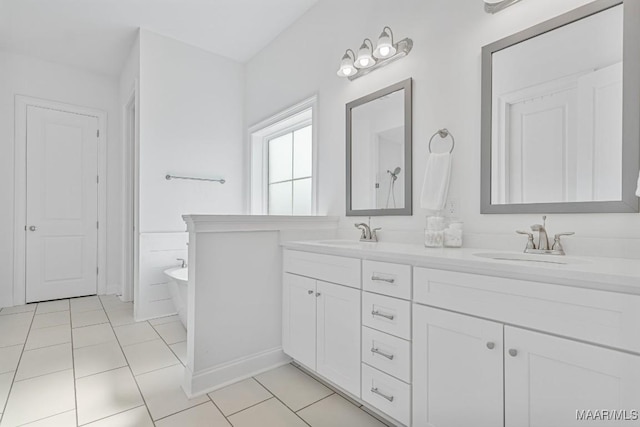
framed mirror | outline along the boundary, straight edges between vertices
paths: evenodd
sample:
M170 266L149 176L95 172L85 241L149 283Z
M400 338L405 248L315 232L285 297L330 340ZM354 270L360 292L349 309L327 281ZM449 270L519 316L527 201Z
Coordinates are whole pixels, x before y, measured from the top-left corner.
M640 14L640 7L637 1L599 0L484 47L482 55L482 213L555 213L638 212L638 199L634 194L640 161Z
M412 215L412 80L408 79L353 101L346 105L346 216Z

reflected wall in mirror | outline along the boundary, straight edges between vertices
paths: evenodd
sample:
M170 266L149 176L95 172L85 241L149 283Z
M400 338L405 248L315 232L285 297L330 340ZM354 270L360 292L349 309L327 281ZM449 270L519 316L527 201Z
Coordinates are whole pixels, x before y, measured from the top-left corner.
M626 5L620 0L600 0L530 29L485 47L483 53L483 213L549 212L624 212L637 211L637 202L625 187L625 175L630 176L638 171L638 139L632 140L630 130L625 133L623 122L624 109L630 104L623 90L628 86L637 88L639 77L624 78L625 64L623 42L628 31L623 23ZM625 160L627 153L635 158Z
M411 185L411 78L349 103L346 110L347 132L347 216L412 215Z

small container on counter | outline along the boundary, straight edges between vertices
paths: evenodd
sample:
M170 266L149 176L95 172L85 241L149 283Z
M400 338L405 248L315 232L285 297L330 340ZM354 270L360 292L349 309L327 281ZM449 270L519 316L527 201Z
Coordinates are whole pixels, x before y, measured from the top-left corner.
M456 248L462 247L463 241L463 223L458 221L454 221L449 223L448 227L444 231L443 242L445 247Z
M442 247L444 243L444 238L445 218L441 216L428 216L425 231L425 242L424 240L425 247L429 247L434 248Z

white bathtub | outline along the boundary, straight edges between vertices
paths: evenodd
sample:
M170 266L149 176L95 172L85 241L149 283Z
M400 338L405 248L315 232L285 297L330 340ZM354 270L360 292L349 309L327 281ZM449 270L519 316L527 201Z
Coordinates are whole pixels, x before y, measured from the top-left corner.
M188 279L188 268L182 268L178 267L165 270L164 273L166 275L171 279L169 283L169 290L179 317L185 328L187 327L187 301Z

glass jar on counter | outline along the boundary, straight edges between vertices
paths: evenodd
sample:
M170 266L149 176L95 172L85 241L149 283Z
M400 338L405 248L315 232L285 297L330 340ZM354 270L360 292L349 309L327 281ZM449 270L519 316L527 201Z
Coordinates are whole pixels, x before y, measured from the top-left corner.
M444 243L445 218L441 216L428 216L426 221L425 236L425 242L424 240L425 247L435 248L442 247Z
M452 221L443 232L443 243L445 247L454 248L458 248L462 247L463 241L463 223L458 221Z

